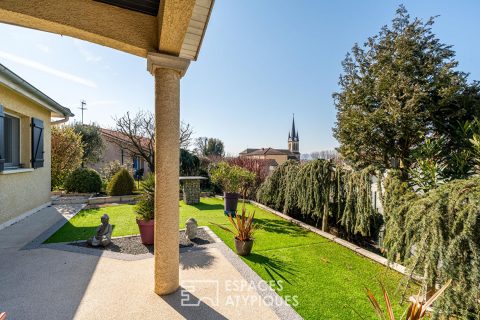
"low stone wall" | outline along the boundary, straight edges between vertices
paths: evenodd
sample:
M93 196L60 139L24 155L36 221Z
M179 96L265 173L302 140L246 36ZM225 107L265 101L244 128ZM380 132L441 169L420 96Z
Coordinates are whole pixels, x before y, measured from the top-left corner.
M70 194L63 196L52 196L52 205L63 204L85 204L94 205L98 204L119 203L135 203L138 201L139 195L112 196L100 197L93 197L93 195L80 194L74 195L76 194Z
M119 203L128 203L132 204L137 202L139 197L141 196L137 195L126 195L124 196L116 196L100 197L96 197L88 199L88 204L92 205L95 204Z

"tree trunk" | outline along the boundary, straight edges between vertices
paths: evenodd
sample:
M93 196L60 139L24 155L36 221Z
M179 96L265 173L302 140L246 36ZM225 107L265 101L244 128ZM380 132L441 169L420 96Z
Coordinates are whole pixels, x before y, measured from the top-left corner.
M328 232L328 222L329 204L327 200L324 205L324 211L322 221L322 231L327 232Z

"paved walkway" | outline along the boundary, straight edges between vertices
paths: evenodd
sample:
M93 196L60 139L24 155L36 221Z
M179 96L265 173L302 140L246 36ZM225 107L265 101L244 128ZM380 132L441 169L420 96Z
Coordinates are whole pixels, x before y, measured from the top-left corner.
M14 225L0 231L0 311L8 311L10 319L18 320L27 319L43 320L70 319L269 319L294 319L300 317L267 286L261 282L259 277L222 243L213 244L204 248L181 252L180 270L181 288L174 294L164 297L160 297L153 293L153 258L133 261L118 260L99 256L71 252L38 246L40 240L66 222L69 217L80 209L80 205L59 205L47 208Z

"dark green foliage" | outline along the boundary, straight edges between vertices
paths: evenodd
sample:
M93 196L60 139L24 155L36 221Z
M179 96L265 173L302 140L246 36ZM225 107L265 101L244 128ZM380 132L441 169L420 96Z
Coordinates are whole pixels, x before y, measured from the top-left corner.
M305 163L299 170L295 180L297 205L303 215L309 215L317 221L322 217L322 229L326 232L328 221L330 199L334 175L333 166L332 162L328 160L318 159Z
M443 183L446 177L446 160L443 155L442 152L444 144L444 139L440 138L434 139L430 139L426 138L424 143L412 151L412 165L408 172L409 174L409 184L425 192L434 188Z
M183 176L194 176L199 174L200 165L200 161L198 157L187 150L183 149L180 149L180 175Z
M109 182L107 187L107 191L110 196L115 196L128 195L132 194L135 187L135 182L133 178L130 174L127 169L121 168L112 178Z
M81 136L84 151L83 158L83 164L94 163L98 162L102 158L105 145L101 135L101 130L99 126L95 124L90 124L88 125L79 123L75 123L73 126L74 131Z
M223 157L225 152L224 151L224 144L220 139L216 138L215 138L200 137L196 139L195 144L196 146L195 151L198 155L202 156L213 157L217 156L218 157Z
M400 6L390 26L384 26L377 35L369 38L363 46L355 45L343 62L343 73L340 78L340 91L334 94L335 104L338 111L334 133L340 144L339 152L357 168L363 168L373 165L379 169L391 168L393 163L399 163L404 181L407 177L406 171L411 167L411 152L428 137L445 135L450 148L445 152L461 150L461 146L457 145L457 134L454 128L479 113L480 90L478 84L468 85L466 74L456 70L458 63L455 59L455 54L451 47L442 43L432 32L433 17L425 22L418 19L411 19L404 7Z
M375 237L381 222L381 216L374 208L371 188L372 184L371 177L374 175L381 177L380 173L368 168L358 171L346 170L342 168L337 168L336 172L337 178L337 201L339 212L337 217L340 223L345 229L347 233L352 235L359 234L363 236L368 236Z
M139 217L139 219L147 221L154 219L155 207L155 175L150 173L142 182L142 194L138 202L135 207L135 211Z
M478 172L478 161L480 158L480 121L476 117L472 121L468 121L456 127L456 140L454 147L447 134L432 138L426 138L423 143L412 150L411 157L411 168L408 170L409 184L422 191L425 192L437 187L448 180L466 178Z
M287 161L275 170L262 185L257 194L257 201L290 215L299 214L317 221L322 221L322 229L327 230L330 216L334 218L329 221L344 229L348 236L360 235L375 237L381 220L380 216L373 206L371 195L371 175L379 174L368 168L360 171L355 171L334 165L332 161L319 159L301 165L295 161Z
M87 168L79 168L70 173L65 182L64 186L67 192L90 193L97 193L101 191L102 183L101 177L98 172L93 169Z
M289 160L284 163L277 168L264 182L259 189L257 193L257 197L258 201L277 210L284 210L286 189L292 190L292 188L289 184L294 182L294 179L287 180L287 176L289 171L297 172L299 165L297 161ZM292 211L288 210L284 213L289 213ZM296 177L296 173L293 176ZM288 207L290 209L290 203ZM290 202L294 199L292 198Z
M384 242L390 260L403 262L414 274L425 277L423 281L424 287L432 287L437 283L444 283L449 279L453 279L452 287L446 291L442 303L437 305L439 311L449 316L456 315L463 319L478 319L480 315L480 305L478 301L480 297L480 177L475 177L463 180L455 180L444 184L424 194L415 194L403 183L396 177L390 177L386 183L385 208L386 222L386 233Z

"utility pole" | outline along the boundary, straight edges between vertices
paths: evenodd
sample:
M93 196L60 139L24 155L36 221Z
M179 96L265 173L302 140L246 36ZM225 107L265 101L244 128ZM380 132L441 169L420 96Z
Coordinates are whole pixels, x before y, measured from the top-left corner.
M81 100L81 107L79 108L81 111L82 115L81 122L83 126L84 123L84 111L88 109L84 106L86 106L86 102L85 100Z

